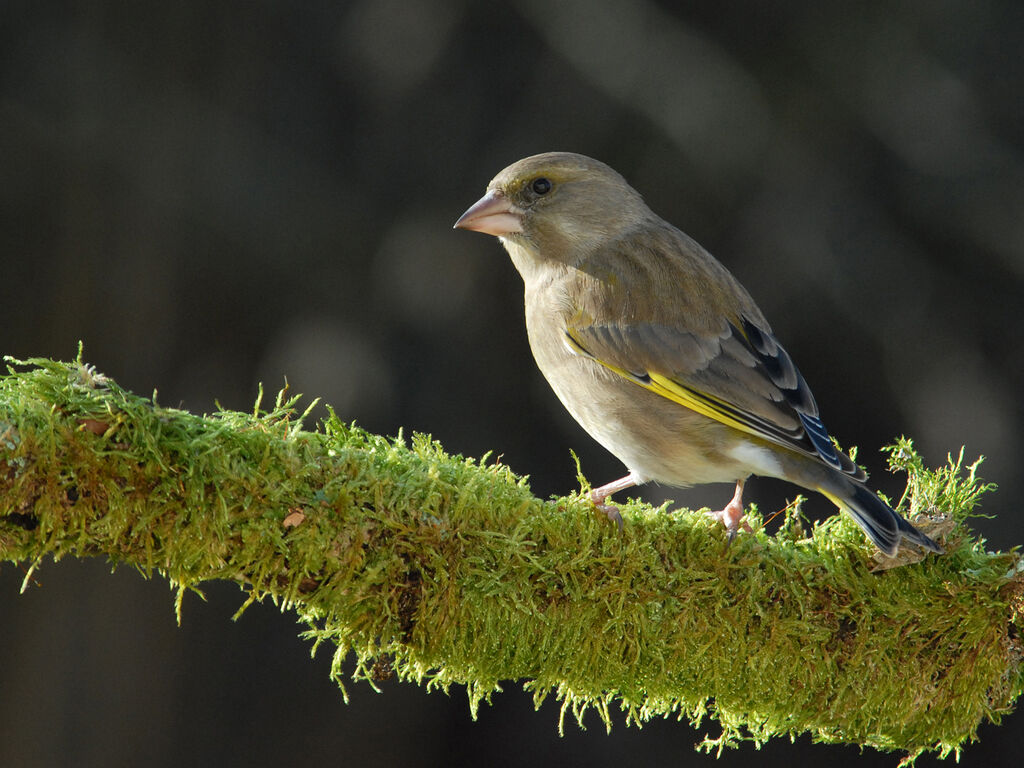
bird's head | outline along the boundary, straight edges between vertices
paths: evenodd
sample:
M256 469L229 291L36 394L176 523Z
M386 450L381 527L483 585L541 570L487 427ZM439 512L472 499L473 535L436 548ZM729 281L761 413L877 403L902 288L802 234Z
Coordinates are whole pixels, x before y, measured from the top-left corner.
M616 171L599 161L573 153L553 152L528 157L505 168L488 185L486 194L460 217L454 227L498 236L511 251L515 248L523 249L535 260L577 264L599 245L620 236L652 215L640 196Z

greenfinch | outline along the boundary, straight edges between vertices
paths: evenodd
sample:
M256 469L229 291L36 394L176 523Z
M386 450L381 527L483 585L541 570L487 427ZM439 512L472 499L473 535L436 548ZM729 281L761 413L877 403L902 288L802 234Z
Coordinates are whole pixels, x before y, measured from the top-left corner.
M629 474L590 492L591 500L621 526L621 516L609 500L613 493L650 481L678 487L717 482L735 483L735 495L721 511L711 513L726 525L731 540L743 520L743 485L750 474L780 478L822 494L851 515L881 552L893 556L904 541L941 554L943 548L900 516L865 485L866 474L830 440L809 387L753 299L729 271L694 240L653 213L623 177L602 162L577 154L557 152L531 156L506 167L491 181L484 196L460 217L454 227L498 236L524 281L527 334L537 365L563 404L584 429L625 464Z

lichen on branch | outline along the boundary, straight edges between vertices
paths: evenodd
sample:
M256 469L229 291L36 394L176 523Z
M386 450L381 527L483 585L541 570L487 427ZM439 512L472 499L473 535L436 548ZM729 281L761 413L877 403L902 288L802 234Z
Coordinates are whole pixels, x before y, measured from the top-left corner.
M215 578L235 581L246 594L242 607L268 598L301 616L315 645L334 646L333 676L342 686L344 660L354 654L356 679L369 681L392 675L436 688L465 685L473 711L507 680L523 680L538 702L553 694L579 722L593 708L610 727L617 706L629 724L663 716L720 721L723 732L704 748L809 733L815 740L905 751L910 759L927 750L956 755L984 721L1000 721L1021 693L1022 566L1017 552L990 552L966 525L985 486L961 456L929 471L906 439L889 449L893 466L909 473L903 510L946 518L945 554L894 567L877 561L856 524L841 514L810 526L793 507L777 533L770 537L754 511L753 530L727 547L724 530L705 517L628 502L622 533L589 505L583 493L544 501L533 496L525 480L497 462L448 455L427 435L386 440L330 416L317 430L306 430L296 400L280 395L270 409L196 415L132 394L81 361L76 362L12 361L0 381L0 559L28 567L25 584L45 558L98 556L167 578L183 593Z

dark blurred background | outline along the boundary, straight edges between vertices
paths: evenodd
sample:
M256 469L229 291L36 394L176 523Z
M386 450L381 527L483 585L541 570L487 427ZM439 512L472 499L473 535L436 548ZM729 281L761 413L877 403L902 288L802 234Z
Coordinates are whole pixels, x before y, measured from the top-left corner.
M933 466L959 450L988 457L980 474L1000 484L976 526L996 549L1022 543L1022 304L1024 300L1024 5L1014 0L901 0L852 4L723 2L713 3L385 0L353 2L8 2L0 13L0 353L70 359L82 339L87 360L132 390L196 411L251 408L259 382L317 396L374 432L429 431L454 453L496 451L543 496L575 488L572 448L595 484L619 477L622 466L571 422L536 371L524 336L520 279L495 239L450 228L502 167L536 151L573 150L601 158L624 174L656 211L694 236L731 268L755 296L814 389L828 426L844 444L858 444L877 488L896 496L903 488L877 451L898 434L912 436ZM428 694L412 685L352 686L349 707L328 679L329 653L311 660L293 617L259 605L231 623L242 594L223 584L186 600L183 627L176 628L167 584L93 562L45 565L24 597L18 568L0 568L0 764L9 766L370 764L383 766L712 764L691 747L704 732L670 720L606 733L596 716L559 739L553 702L537 713L514 682L472 724L463 691ZM718 765L828 760L833 765L894 765L894 757L801 741L727 753ZM1007 765L1024 747L1019 714L999 728L986 726L962 764ZM747 497L772 512L798 492L786 484L754 480ZM692 505L724 503L728 487L644 494ZM809 515L832 514L829 503L814 498Z

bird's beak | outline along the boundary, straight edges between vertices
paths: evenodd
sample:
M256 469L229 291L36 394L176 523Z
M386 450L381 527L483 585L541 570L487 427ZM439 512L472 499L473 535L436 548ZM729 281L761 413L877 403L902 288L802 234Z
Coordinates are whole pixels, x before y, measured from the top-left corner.
M522 232L522 218L523 210L510 203L499 190L491 190L464 213L455 223L453 227L499 236Z

